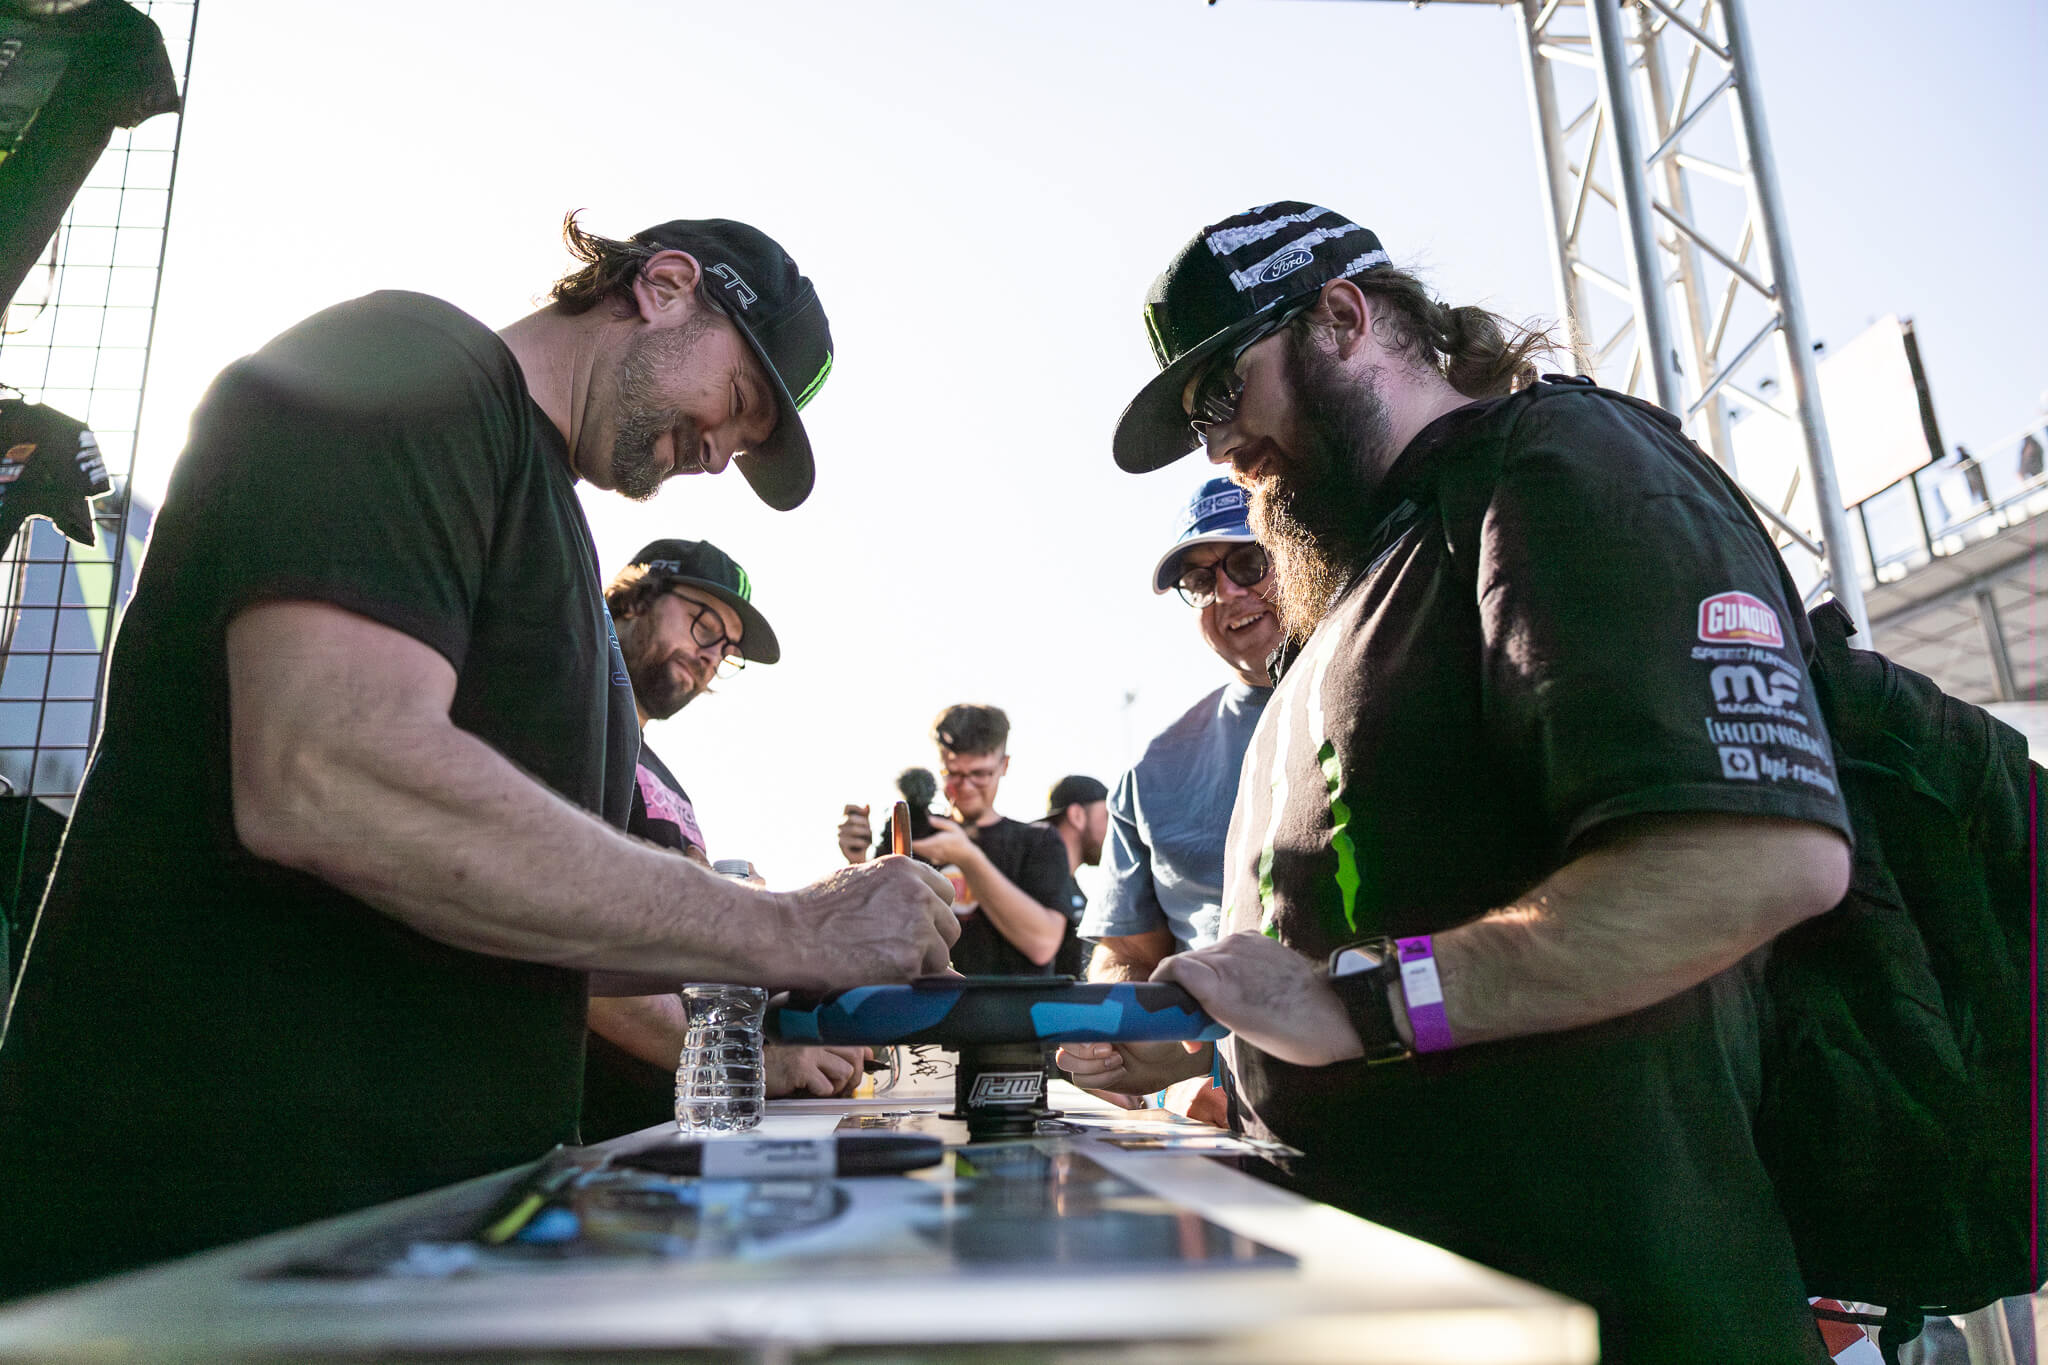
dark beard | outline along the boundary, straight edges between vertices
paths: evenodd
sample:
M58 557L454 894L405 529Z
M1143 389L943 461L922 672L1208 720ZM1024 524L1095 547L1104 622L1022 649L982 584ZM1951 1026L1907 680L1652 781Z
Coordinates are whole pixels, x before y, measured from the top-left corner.
M681 683L673 682L666 666L667 656L656 658L632 641L628 631L621 631L622 651L637 702L650 720L664 720L677 713L702 691L688 676Z
M658 669L642 672L629 668L637 701L650 720L665 720L677 713L699 694L693 683L672 684L665 671Z
M657 468L654 445L664 433L675 433L677 467L697 459L702 437L699 425L675 408L663 405L663 384L687 358L710 325L710 315L701 312L674 328L635 335L629 340L616 374L616 431L611 454L612 489L631 500L644 501L653 497L670 471Z
M1250 529L1274 559L1276 606L1287 634L1297 642L1305 641L1324 617L1333 599L1365 565L1362 517L1378 477L1390 461L1390 419L1379 392L1380 372L1374 368L1362 381L1344 372L1334 354L1323 350L1306 330L1292 331L1287 347L1288 373L1302 449L1254 487L1249 506Z

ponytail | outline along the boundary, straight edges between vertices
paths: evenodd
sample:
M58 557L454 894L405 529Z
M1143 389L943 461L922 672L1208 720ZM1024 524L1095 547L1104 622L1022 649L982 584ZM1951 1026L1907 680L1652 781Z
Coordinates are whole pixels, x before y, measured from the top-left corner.
M1436 371L1458 392L1472 399L1502 396L1536 382L1536 358L1557 353L1560 345L1548 331L1535 324L1518 324L1478 306L1450 307L1434 299L1414 275L1398 269L1378 269L1349 277L1374 307L1374 331L1383 344Z

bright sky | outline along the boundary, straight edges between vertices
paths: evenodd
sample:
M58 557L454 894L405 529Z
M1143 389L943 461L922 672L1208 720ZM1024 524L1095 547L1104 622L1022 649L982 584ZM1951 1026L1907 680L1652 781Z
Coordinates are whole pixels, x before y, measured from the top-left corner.
M311 311L378 287L431 291L498 327L527 311L566 263L555 228L567 208L615 236L677 216L738 216L776 235L820 288L838 348L833 378L806 414L821 466L816 494L794 514L767 512L738 477L677 479L650 505L586 495L601 562L609 571L654 536L710 538L741 560L785 651L649 733L696 800L715 856L753 858L777 886L829 871L840 804L885 801L900 767L932 763L928 724L945 703L986 700L1011 712L1014 764L998 805L1034 819L1053 780L1074 770L1112 781L1149 735L1226 677L1179 600L1151 595L1148 572L1201 469L1194 460L1142 479L1115 471L1107 450L1115 416L1152 369L1138 314L1146 284L1198 226L1258 201L1305 197L1374 228L1398 261L1425 265L1441 296L1521 316L1554 311L1514 19L1486 6L1178 0L868 0L355 1L341 8L263 0L203 0L136 483L147 496L163 485L192 407L219 368ZM1752 23L1812 331L1842 342L1886 312L1914 316L1949 439L1995 438L2029 420L2048 381L2048 287L2040 264L2048 24L2034 0L1983 0L1959 23L1912 3L1751 0Z

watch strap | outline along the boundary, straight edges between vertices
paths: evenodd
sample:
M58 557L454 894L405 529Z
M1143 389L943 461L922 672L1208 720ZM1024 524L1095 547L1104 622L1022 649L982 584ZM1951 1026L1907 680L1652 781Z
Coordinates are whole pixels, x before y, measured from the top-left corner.
M1349 945L1332 954L1327 982L1346 1012L1362 1043L1364 1060L1374 1064L1404 1060L1414 1055L1397 1030L1389 990L1400 975L1394 944L1385 938ZM1353 966L1360 952L1377 960L1361 970Z

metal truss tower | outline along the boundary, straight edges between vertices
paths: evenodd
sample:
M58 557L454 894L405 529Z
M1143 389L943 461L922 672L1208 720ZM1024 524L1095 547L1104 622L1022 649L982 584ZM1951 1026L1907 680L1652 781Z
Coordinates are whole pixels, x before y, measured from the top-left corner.
M1610 387L1649 398L1684 418L1690 435L1733 475L1737 467L1731 429L1740 420L1791 424L1804 448L1803 474L1818 514L1818 540L1788 516L1797 488L1744 490L1783 539L1817 558L1834 595L1867 633L1860 569L1838 490L1742 0L1410 0L1418 9L1437 2L1516 9L1546 208L1558 309L1574 345L1576 367Z

